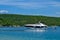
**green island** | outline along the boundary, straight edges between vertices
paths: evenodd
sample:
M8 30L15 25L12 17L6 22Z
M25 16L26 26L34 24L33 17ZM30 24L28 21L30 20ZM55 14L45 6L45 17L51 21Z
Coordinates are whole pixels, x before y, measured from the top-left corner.
M17 26L15 27L20 26L24 26L26 24L34 23L38 23L40 20L43 24L44 23L49 26L60 26L60 17L54 17L42 16L37 16L25 15L12 14L0 14L0 26L9 26L7 27L12 26Z

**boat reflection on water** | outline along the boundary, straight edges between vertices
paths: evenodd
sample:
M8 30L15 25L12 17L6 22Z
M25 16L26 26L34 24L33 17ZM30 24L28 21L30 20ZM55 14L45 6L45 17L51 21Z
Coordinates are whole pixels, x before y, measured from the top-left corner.
M45 32L47 30L43 29L35 28L37 29L32 29L24 30L29 32L31 31L32 32Z

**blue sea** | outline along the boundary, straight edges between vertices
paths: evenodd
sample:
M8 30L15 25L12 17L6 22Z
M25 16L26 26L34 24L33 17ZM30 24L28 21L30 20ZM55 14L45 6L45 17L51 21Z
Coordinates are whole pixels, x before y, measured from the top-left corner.
M60 40L60 27L59 26L55 28L51 27L48 28L44 30L39 30L35 29L33 30L28 28L22 27L15 28L13 27L9 27L11 28L5 27L6 28L2 27L4 28L0 28L0 40Z

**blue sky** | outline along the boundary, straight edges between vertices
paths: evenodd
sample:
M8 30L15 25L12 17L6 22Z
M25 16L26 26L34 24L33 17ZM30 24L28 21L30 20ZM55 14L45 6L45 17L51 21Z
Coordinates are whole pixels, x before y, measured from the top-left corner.
M17 14L30 15L38 15L51 16L60 17L60 0L0 0L0 12L1 14L5 13L10 14Z

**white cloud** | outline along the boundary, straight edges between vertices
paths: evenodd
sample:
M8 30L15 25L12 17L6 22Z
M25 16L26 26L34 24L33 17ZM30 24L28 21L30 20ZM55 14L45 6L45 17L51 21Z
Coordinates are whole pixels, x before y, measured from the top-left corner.
M57 15L60 15L60 12L56 12Z
M32 9L37 8L44 8L50 6L56 7L60 7L60 2L52 1L47 1L49 2L45 1L41 1L37 0L38 1L40 2L36 2L36 0L34 2L34 0L32 2L32 0L29 2L27 2L23 0L0 0L0 5L10 5L19 7L24 8L34 8Z
M8 11L6 10L0 10L0 13L8 13Z
M51 6L58 7L60 7L60 2L51 2L51 4L50 2Z

